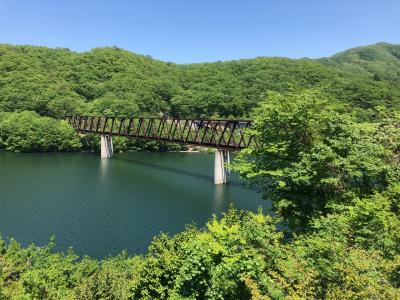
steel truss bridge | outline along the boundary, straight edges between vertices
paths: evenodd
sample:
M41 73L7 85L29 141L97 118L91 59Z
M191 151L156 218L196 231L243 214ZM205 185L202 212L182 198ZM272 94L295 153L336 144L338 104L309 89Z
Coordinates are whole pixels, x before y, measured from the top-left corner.
M247 131L252 125L252 120L229 120L207 119L176 118L156 117L125 117L69 116L65 118L71 126L79 133L84 134L98 134L104 136L120 136L139 139L201 146L219 149L234 150L240 150L247 147L257 145L256 139Z

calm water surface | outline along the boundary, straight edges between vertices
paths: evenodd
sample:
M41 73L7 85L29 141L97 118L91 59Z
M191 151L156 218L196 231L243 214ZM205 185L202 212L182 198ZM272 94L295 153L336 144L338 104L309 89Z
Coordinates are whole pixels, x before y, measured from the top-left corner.
M48 243L50 235L56 235L57 250L65 250L71 245L79 255L85 254L98 258L117 254L126 248L130 254L144 253L153 237L161 232L174 234L184 229L185 224L195 223L202 227L212 214L225 211L232 202L238 208L256 211L259 206L267 207L268 203L262 199L260 194L241 185L235 174L231 184L214 186L213 181L213 154L195 153L150 153L134 152L115 155L112 159L100 159L99 155L78 153L32 154L0 153L0 231L5 238L14 237L25 246L31 243L42 245Z

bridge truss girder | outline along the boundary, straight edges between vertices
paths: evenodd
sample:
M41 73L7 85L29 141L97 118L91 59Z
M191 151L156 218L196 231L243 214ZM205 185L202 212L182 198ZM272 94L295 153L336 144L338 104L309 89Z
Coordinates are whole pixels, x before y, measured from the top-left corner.
M252 125L252 120L228 120L206 119L191 119L169 118L143 117L130 118L126 117L107 117L85 116L68 116L66 119L71 126L79 133L88 134L95 134L119 136L147 140L167 142L201 146L222 149L239 150L253 145L257 145L257 141L248 131Z

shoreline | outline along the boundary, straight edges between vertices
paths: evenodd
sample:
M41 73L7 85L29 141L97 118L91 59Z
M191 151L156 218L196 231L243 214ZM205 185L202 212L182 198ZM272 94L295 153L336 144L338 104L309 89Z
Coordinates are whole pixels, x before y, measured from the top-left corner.
M123 151L114 152L117 153L134 152L159 153L213 153L213 150L209 148L204 148L200 149L179 150L167 151L156 151L140 150L130 149ZM36 154L43 153L99 153L99 151L90 150L72 151L29 151L25 152L17 151L9 151L4 149L0 149L0 153L18 153L29 154L38 153Z

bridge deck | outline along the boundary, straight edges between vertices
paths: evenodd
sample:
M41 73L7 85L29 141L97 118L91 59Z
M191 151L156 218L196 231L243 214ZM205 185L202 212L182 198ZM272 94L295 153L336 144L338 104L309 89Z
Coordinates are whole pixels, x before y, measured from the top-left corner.
M252 120L215 120L167 118L145 117L127 118L129 117L105 117L83 116L68 116L66 119L75 130L80 133L85 133L121 136L141 139L202 146L223 149L239 150L247 147L256 142L254 137L245 130L252 126Z

